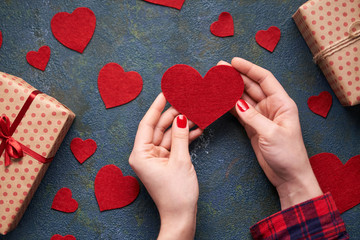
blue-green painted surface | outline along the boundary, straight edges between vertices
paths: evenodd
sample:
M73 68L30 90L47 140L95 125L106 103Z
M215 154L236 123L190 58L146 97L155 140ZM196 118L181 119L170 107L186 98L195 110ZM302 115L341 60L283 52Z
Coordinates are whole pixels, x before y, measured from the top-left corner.
M4 39L0 54L0 70L21 77L35 87L59 100L78 114L76 119L38 189L17 229L0 239L16 240L49 239L54 234L73 234L78 239L155 239L159 229L159 217L155 206L143 185L139 196L133 204L124 208L100 213L93 191L93 183L97 172L103 165L114 164L121 168L125 175L135 175L127 162L132 146L138 123L160 90L161 75L172 65L180 63L191 65L203 75L220 60L230 61L233 56L241 56L272 71L298 105L300 114L304 140L310 156L322 152L336 153L343 162L360 153L360 107L342 107L331 90L321 71L312 61L311 53L290 17L305 0L187 0L181 11L151 4L138 0L85 0L81 1L61 0L1 0L0 5L0 26ZM249 226L280 209L276 192L259 167L244 130L231 115L227 114L210 126L200 138L191 145L191 155L199 178L200 190L196 239L250 239ZM143 76L144 88L138 98L126 105L106 110L97 89L97 77L101 68L108 62L117 62L127 71L137 71ZM49 20L59 11L71 12L78 7L84 6L91 8L97 17L97 26L93 37L82 55L63 46L52 36ZM74 137L93 138L98 144L98 151L82 165L77 162L70 151L69 144ZM306 104L307 98L325 90L330 91L335 99L327 120L311 113ZM79 201L79 208L75 213L67 214L50 209L53 197L60 187L72 188L74 198ZM235 37L217 38L210 33L209 26L223 10L230 12L235 20ZM272 25L278 26L282 32L282 37L274 53L270 53L258 46L253 39L259 29L266 29ZM36 50L43 45L50 46L52 53L45 73L33 68L24 60L27 51ZM360 239L360 205L342 215L352 239Z

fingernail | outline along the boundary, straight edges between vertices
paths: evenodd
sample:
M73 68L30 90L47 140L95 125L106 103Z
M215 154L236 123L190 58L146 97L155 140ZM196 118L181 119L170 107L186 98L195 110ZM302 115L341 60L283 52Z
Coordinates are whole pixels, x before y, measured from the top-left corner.
M237 103L237 105L241 112L244 112L249 109L249 106L248 105L244 100L240 99L239 100Z
M180 128L186 128L187 124L187 118L183 115L179 115L177 118L177 126Z

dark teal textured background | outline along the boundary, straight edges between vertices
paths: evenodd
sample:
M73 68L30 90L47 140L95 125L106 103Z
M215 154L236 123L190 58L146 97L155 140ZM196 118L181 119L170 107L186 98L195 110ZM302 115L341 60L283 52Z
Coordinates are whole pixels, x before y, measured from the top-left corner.
M124 174L135 176L128 162L138 124L144 114L161 89L160 83L163 73L174 64L188 64L195 68L203 75L220 60L230 61L233 56L240 56L271 70L298 105L305 143L310 156L322 152L333 152L345 163L349 158L360 153L360 107L342 107L331 90L321 71L312 61L312 56L291 17L304 0L186 0L181 11L151 4L140 0L72 0L1 0L0 5L0 28L3 33L3 45L0 51L0 71L19 76L38 89L54 97L74 111L77 117L16 230L1 239L15 240L50 239L53 234L72 234L78 239L155 239L159 229L159 217L155 206L142 184L140 194L134 203L124 208L100 213L93 191L94 178L101 167L108 164L114 164L121 168ZM191 145L191 156L198 175L200 190L196 239L250 239L249 226L280 209L276 192L259 167L248 139L243 129L231 115L227 114L206 129L202 137ZM97 89L97 78L100 70L107 62L117 62L127 71L138 71L144 80L143 91L135 100L123 106L106 110ZM95 13L97 20L96 29L93 37L82 55L63 46L53 37L50 27L51 18L58 12L71 12L78 7L88 7ZM98 144L98 151L82 165L77 162L70 151L70 142L74 137L93 138ZM309 96L318 94L325 90L330 91L334 98L333 106L326 120L310 112L306 103ZM67 214L50 209L54 195L61 187L69 187L80 208L74 213ZM212 35L208 29L222 11L229 11L235 20L235 37L219 38ZM255 33L261 29L266 29L272 25L278 26L282 32L281 40L272 54L257 45L254 39ZM49 45L52 51L50 60L45 72L33 68L25 60L27 51L37 50L42 45ZM360 239L360 205L342 215L352 239Z

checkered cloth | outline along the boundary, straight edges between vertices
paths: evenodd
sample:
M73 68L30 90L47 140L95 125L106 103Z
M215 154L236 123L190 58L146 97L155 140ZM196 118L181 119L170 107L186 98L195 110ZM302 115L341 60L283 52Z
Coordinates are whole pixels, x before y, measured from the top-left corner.
M254 240L261 239L287 239L291 240L296 239L349 239L349 235L346 231L345 225L330 193L327 193L323 195L299 204L274 214L271 216L259 222L250 228Z

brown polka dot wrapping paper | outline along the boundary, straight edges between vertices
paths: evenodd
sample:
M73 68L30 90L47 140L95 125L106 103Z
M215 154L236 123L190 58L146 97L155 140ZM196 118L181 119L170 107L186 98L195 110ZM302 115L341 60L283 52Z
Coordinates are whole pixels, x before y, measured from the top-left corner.
M62 141L75 118L75 114L65 106L53 98L41 93L36 96L21 121L12 135L13 139L45 158L50 158L54 157ZM19 222L47 169L50 163L42 163L26 153L22 158L17 159L11 158L11 164L5 167L5 156L6 150L4 150L0 158L0 234L4 235L15 228ZM7 116L12 124L32 92L37 90L21 79L5 73L0 72L0 113L1 117ZM0 143L7 140L0 137Z
M336 95L343 106L352 106L360 103L360 7L360 0L311 0L302 5L293 16L295 22L311 51L314 57L314 61L318 64Z

